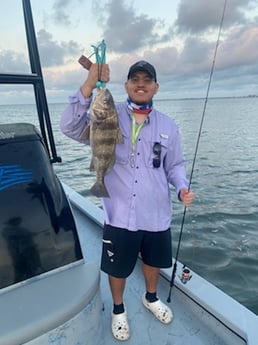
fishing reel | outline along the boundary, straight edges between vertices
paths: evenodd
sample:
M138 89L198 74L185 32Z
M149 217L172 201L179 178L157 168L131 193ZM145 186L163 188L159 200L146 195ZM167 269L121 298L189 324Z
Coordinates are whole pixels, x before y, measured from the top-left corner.
M191 269L189 269L184 265L182 269L181 275L179 277L182 283L185 284L189 281L192 277L190 270Z

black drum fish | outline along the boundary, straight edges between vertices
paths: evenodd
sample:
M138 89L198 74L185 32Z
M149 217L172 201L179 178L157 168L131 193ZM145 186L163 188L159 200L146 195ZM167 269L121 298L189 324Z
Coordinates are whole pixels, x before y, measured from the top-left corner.
M91 117L89 126L86 129L82 136L83 139L89 139L92 152L92 157L90 167L90 171L96 171L96 181L90 190L92 194L98 197L110 197L104 182L104 177L112 168L115 162L115 149L117 143L123 143L123 137L119 127L118 116L112 94L107 88L97 89L97 93L92 103L90 111Z

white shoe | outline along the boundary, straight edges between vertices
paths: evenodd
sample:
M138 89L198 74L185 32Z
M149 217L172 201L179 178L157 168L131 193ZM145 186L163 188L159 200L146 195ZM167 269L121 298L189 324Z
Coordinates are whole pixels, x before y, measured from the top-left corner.
M118 314L116 314L112 313L112 325L111 325L113 336L117 339L123 341L128 340L130 336L129 328L126 311L125 312Z
M144 293L142 300L144 306L152 312L158 320L165 324L169 324L173 319L173 314L170 308L158 299L158 300L154 302L149 302L146 298Z

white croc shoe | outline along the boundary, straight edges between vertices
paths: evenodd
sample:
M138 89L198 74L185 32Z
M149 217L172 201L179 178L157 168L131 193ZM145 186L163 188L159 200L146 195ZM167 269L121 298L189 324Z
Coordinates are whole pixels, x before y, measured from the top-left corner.
M146 298L144 293L142 300L144 306L152 312L158 320L165 324L169 324L173 319L173 315L171 309L166 305L158 299L157 301L149 303L147 299Z
M126 311L124 313L116 314L112 313L112 324L111 326L113 335L117 340L124 341L129 339L130 335L129 328Z

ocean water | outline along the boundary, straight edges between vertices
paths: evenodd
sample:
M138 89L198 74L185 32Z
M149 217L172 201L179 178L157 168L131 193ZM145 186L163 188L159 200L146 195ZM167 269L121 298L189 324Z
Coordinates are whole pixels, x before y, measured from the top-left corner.
M177 247L180 229L183 228L182 241L180 245L179 260L190 268L234 298L258 315L258 141L257 137L258 119L258 98L222 98L209 100L207 106L194 168L191 188L195 193L196 197L194 202L187 210L185 220L182 228L183 206L177 200L175 193L173 193L174 215L172 226L173 250L175 255ZM55 170L60 179L100 206L100 200L90 195L89 190L96 176L88 170L91 156L90 148L65 137L59 130L60 115L66 104L50 104L49 107L58 155L62 156L62 163L54 164ZM155 106L175 119L180 128L186 160L188 177L191 172L204 104L204 100L196 99L192 100L155 100ZM1 105L0 110L0 123L19 122L29 122L38 126L35 105Z

